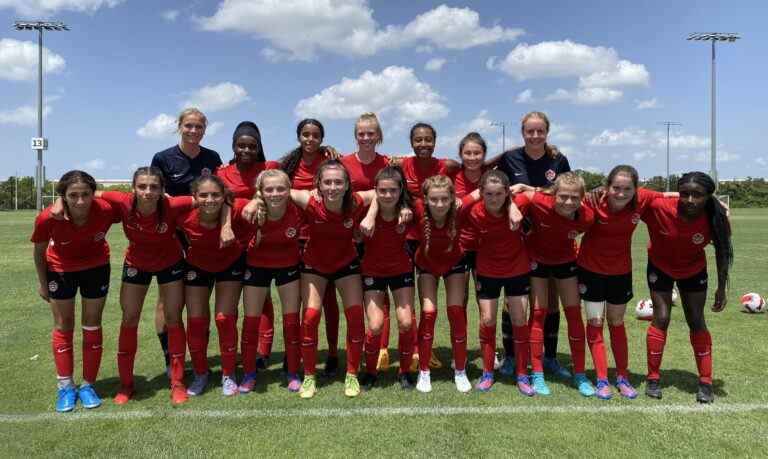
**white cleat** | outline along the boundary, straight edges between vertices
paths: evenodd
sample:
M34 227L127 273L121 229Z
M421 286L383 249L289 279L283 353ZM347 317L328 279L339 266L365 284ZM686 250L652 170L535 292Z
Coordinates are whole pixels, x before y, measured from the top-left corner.
M470 382L468 378L465 370L457 371L459 370L455 371L454 380L456 387L459 392L464 393L470 392L472 388L472 384Z
M428 393L432 391L430 371L419 371L418 380L417 379L416 390L422 393Z

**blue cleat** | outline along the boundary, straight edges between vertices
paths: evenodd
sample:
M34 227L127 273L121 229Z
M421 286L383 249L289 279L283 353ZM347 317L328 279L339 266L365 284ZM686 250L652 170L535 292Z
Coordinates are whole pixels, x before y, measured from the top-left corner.
M90 384L82 384L79 389L78 396L80 400L83 407L87 409L91 409L99 407L101 404L101 399L98 397L93 388Z
M551 392L548 386L545 381L543 373L533 372L532 377L533 389L537 395L547 396L551 394Z
M510 356L505 356L499 369L499 373L505 376L511 376L515 374L515 359Z
M595 388L589 380L584 373L578 373L574 375L573 380L574 385L578 388L579 392L582 396L587 397L595 396L596 392Z
M57 412L68 412L72 411L75 407L78 395L75 386L70 386L65 388L57 390L57 397L56 401L55 408Z
M548 372L562 379L567 380L572 377L571 373L564 367L560 364L556 358L552 358L544 357L543 362L544 369Z

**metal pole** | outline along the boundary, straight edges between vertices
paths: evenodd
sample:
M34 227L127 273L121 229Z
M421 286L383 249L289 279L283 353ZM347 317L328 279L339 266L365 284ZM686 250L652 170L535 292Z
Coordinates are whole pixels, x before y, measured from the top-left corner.
M504 122L501 123L502 129L502 152L506 152L505 142L506 138L505 131L506 123Z
M15 191L14 196L15 206L15 210L18 211L18 171L16 171L15 176Z
M716 40L712 39L711 42L711 117L711 147L711 176L717 188L718 182L716 159L716 63L715 44Z
M669 143L670 133L670 125L671 124L667 123L667 127L666 150L666 191L670 192L670 147Z
M41 26L38 30L38 56L39 60L38 65L38 137L43 138L43 29ZM43 161L43 149L37 150L37 180L36 189L37 193L36 206L38 212L43 210L43 201L42 197L43 187L42 167Z

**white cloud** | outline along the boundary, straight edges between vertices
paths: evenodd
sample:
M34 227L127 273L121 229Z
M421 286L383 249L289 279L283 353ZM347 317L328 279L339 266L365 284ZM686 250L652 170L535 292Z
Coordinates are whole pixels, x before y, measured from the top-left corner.
M415 48L416 53L432 53L434 50L431 46L427 45L420 45Z
M177 119L169 114L162 113L149 120L144 126L143 126L137 130L137 135L142 138L153 139L168 137L173 135L177 128Z
M92 173L102 171L106 169L106 163L102 158L96 158L85 162L77 164L76 167L78 169L84 170Z
M38 70L38 54L37 43L30 41L20 41L13 39L0 39L0 79L19 81L36 79ZM58 73L62 71L66 65L63 57L43 47L43 69L45 73Z
M11 110L0 110L0 124L23 126L34 126L37 122L38 110L36 106L21 106ZM43 109L43 117L45 118L52 112L52 108L46 104Z
M11 8L15 9L16 13L20 15L35 16L35 15L48 16L61 11L68 11L88 13L92 13L103 7L115 7L125 0L0 0L0 9Z
M708 148L710 144L709 139L693 135L688 135L672 134L669 139L671 148L695 149L700 148ZM660 146L665 146L666 139L659 138L657 142Z
M641 161L641 160L654 158L658 155L654 152L649 150L640 150L642 151L637 151L633 153L633 156L636 161Z
M587 88L579 88L573 91L570 91L560 88L545 97L544 101L566 101L574 104L583 105L598 105L611 103L620 100L623 96L623 92L615 89L595 87L589 87Z
M490 118L487 110L483 109L473 118L456 126L447 133L438 135L438 146L442 151L449 152L449 156L454 157L458 157L458 146L462 138L470 132L476 132L482 135L487 144L489 153L500 152L501 148L501 130L499 126L492 125L493 120ZM507 134L509 137L509 128ZM509 143L505 146L509 147Z
M444 58L435 57L428 60L425 66L425 70L433 71L437 71L441 70L446 63L448 61Z
M314 117L336 119L352 119L367 111L377 112L380 116L391 116L399 123L405 123L417 120L436 120L446 116L450 110L442 103L443 98L427 84L419 80L414 74L413 69L396 66L386 67L381 73L366 71L357 79L343 78L341 82L324 89L319 93L299 101L294 110L297 117Z
M758 157L754 159L754 161L755 163L763 167L768 166L768 158L764 157Z
M178 18L180 14L180 10L166 10L162 12L161 13L161 17L165 20L170 22L174 21Z
M229 82L224 82L214 85L208 85L193 91L188 99L181 103L181 107L196 107L202 110L211 112L224 110L235 107L249 99L247 92L242 86Z
M588 142L589 145L610 147L621 146L644 146L656 149L666 149L666 131L649 131L642 129L627 128L619 131L608 129L603 131ZM708 148L709 144L709 139L695 135L676 132L670 135L669 142L671 149L680 149L691 150Z
M635 100L635 108L638 110L643 110L650 109L661 108L661 104L658 103L657 98L653 98L645 100Z
M556 142L570 142L574 141L578 138L572 131L570 126L563 125L555 123L551 123L548 135L548 141L553 143Z
M521 104L532 103L534 102L532 90L530 89L526 89L518 94L515 100L515 103Z
M313 60L320 50L347 56L370 56L384 49L394 49L419 43L423 52L425 46L448 49L466 49L477 46L512 40L524 32L519 29L504 28L498 25L489 28L481 26L478 13L468 8L451 8L443 5L419 15L405 26L389 25L381 28L373 18L373 11L366 0L286 0L278 2L273 0L223 0L213 16L200 18L199 23L204 30L241 32L269 42L270 47L287 53L294 60Z
M586 88L595 87L610 87L633 86L648 86L650 76L644 65L640 64L635 64L625 60L621 60L612 68L601 71L585 76L579 77L579 85Z
M216 121L209 124L206 129L206 135L214 135L219 132L220 132L223 127L224 127L224 123L219 121Z

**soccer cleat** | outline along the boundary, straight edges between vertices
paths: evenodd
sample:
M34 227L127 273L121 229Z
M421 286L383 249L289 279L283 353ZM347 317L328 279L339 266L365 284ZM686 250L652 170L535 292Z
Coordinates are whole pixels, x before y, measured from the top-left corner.
M128 402L132 397L134 391L132 387L121 387L115 396L112 401L114 405L122 405Z
M468 378L465 370L455 370L454 376L454 380L456 387L459 392L464 393L470 392L472 388L472 384L470 382Z
M573 379L573 383L577 388L580 394L585 397L589 397L594 396L596 392L594 387L584 373L575 373Z
M361 377L359 382L361 388L363 392L367 392L371 390L374 386L377 380L377 376L373 374L367 373L363 373Z
M505 376L512 376L515 371L515 359L510 356L505 356L503 360L499 369L499 373Z
M609 382L606 380L597 380L596 394L597 398L603 400L610 400L612 397L612 393Z
M422 393L428 393L432 391L430 371L419 371L418 377L416 385L416 390Z
M287 374L287 378L288 382L287 387L289 392L297 392L301 389L302 384L301 380L297 374Z
M517 375L517 385L518 389L521 394L529 397L533 396L537 393L532 386L529 377L526 375Z
M443 364L442 363L437 356L433 353L431 356L429 363L429 368L432 369L439 369L443 368Z
M415 388L415 384L414 377L412 373L400 373L398 376L398 380L400 384L401 389L406 390L412 390Z
M563 379L567 380L571 378L572 376L570 372L560 364L556 358L552 358L544 357L543 362L544 369L548 372Z
M230 376L222 376L222 395L226 397L232 396L237 394L239 389L237 384L235 380Z
M538 395L547 396L551 394L551 392L548 386L545 381L543 373L535 372L532 375L533 388L537 396Z
M315 375L305 375L303 383L301 385L299 392L299 397L307 399L314 397L317 391L316 384Z
M244 394L252 392L255 389L257 373L255 372L251 373L246 373L241 383L238 388L239 392Z
M171 401L173 405L178 405L183 403L187 401L188 399L187 391L183 384L177 383L172 386L170 394Z
M344 395L348 397L357 397L360 393L360 384L356 375L347 372L345 379L344 388Z
M385 349L380 349L376 367L378 371L387 371L389 368L389 356L388 349L384 348Z
M95 392L93 388L90 384L82 384L79 389L78 394L78 398L81 402L82 406L87 409L91 409L99 407L101 404L101 400Z
M326 360L324 368L321 375L326 378L331 378L336 376L338 371L338 356L328 356L327 360Z
M658 379L647 379L646 382L645 394L649 397L657 399L662 399L662 392L659 381Z
M266 369L268 365L268 360L267 358L263 356L259 356L256 360L256 366L257 370L266 370Z
M483 373L477 384L475 385L475 389L481 392L488 392L492 387L494 383L494 377L492 372L483 372Z
M77 389L73 386L69 386L62 389L57 390L57 397L55 405L55 410L58 412L68 412L72 411L75 407L77 401L78 393Z
M195 374L192 384L187 388L187 394L191 396L198 396L202 394L205 390L208 383L209 373L208 372L199 375Z
M630 399L635 399L638 394L637 392L625 377L617 377L616 383L616 387L623 398Z
M714 397L713 388L711 384L704 383L700 382L698 386L698 390L696 396L696 400L698 403L709 404L714 402Z

